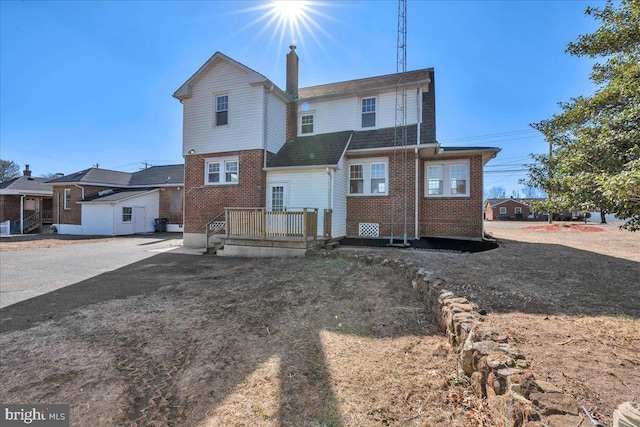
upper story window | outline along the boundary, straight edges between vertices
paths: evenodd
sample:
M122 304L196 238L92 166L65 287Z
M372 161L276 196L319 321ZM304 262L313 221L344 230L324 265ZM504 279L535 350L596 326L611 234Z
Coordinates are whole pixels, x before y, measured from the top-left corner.
M314 115L312 114L306 114L301 116L300 131L301 134L313 134L314 132Z
M229 99L228 95L215 95L215 125L217 126L228 125L228 117Z
M362 127L375 127L376 123L376 98L365 98L361 100L362 123Z
M447 161L445 162L426 162L426 171L425 196L430 197L469 197L470 193L469 182L470 178L469 171L469 161Z
M64 209L67 210L71 209L71 189L64 189Z
M359 163L350 164L349 169L349 195L388 195L388 163L386 158L378 158L376 159L367 159L359 160Z
M239 166L238 157L215 158L210 158L205 161L205 184L208 185L231 184L237 184L239 179Z

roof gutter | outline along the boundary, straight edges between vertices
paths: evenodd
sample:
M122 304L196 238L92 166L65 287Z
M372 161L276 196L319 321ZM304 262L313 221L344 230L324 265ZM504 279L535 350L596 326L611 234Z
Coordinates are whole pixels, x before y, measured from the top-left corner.
M264 167L262 171L281 171L292 170L315 169L337 169L339 165L335 164L333 165L305 165L291 166L269 167Z
M387 147L383 147L363 149L350 149L346 151L347 154L351 154L353 155L358 154L379 153L377 152L393 151L394 149L403 150L401 149L409 150L413 150L417 148L420 149L425 148L434 147L438 144L413 144L415 145L410 145L394 147L393 146Z

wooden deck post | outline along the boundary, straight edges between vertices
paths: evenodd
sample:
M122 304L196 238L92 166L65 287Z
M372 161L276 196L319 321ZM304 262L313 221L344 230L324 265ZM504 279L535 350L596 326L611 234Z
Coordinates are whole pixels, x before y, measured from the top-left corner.
M306 242L307 240L307 229L308 223L307 208L303 208L303 231L302 229L303 235L303 241Z
M267 221L266 208L260 208L262 220L261 218L261 221L262 225L261 236L262 240L266 240Z

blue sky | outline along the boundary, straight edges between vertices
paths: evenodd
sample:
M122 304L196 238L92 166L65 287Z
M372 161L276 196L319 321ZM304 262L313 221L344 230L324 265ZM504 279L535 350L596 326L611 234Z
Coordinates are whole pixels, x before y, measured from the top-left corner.
M59 172L67 174L99 164L103 168L131 171L150 165L182 163L181 148L182 111L180 103L170 95L218 50L261 73L284 89L286 53L290 44L296 44L300 62L300 87L392 73L396 71L397 1L312 2L306 16L314 22L292 34L267 18L270 2L74 1L1 1L0 6L0 158L30 165L35 176ZM564 54L567 43L597 28L597 23L583 14L586 7L605 4L600 1L408 1L407 69L435 67L438 140L444 145L499 146L503 151L486 168L485 188L502 185L509 193L522 187L517 183L529 154L549 150L541 135L527 125L558 113L558 103L574 96L591 94L595 89L587 79L593 61Z

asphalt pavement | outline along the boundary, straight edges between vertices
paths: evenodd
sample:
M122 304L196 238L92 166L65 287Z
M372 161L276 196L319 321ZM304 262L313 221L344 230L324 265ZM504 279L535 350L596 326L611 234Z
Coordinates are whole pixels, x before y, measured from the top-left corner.
M152 234L119 238L100 242L74 243L48 248L28 249L16 251L0 251L0 308L51 292L57 289L68 286L145 259L163 252L172 251L187 253L182 247L182 233L158 233Z

